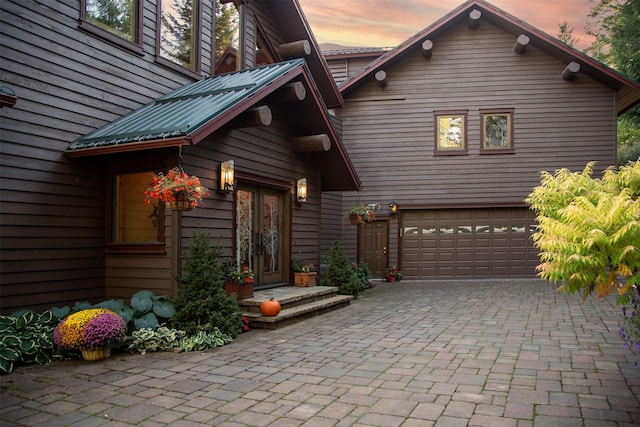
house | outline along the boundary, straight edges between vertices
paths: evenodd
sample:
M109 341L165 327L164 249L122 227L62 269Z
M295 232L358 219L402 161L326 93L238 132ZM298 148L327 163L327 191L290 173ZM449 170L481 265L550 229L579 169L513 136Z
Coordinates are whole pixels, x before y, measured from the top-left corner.
M393 48L388 47L384 48L350 47L336 49L323 49L322 52L329 66L330 71L337 84L340 84L349 78L353 76L359 71L373 61ZM320 47L323 48L322 44Z
M244 32L240 36L236 70L215 76L214 48L215 1L127 0L115 15L88 1L29 2L9 0L2 2L1 63L2 92L1 201L1 311L6 314L23 307L42 309L83 300L124 299L145 288L159 294L176 295L176 281L185 251L194 232L208 232L212 243L220 246L226 259L255 270L257 287L291 283L291 254L316 263L320 260L321 192L358 191L360 180L338 136L327 108L340 108L343 101L296 0L235 2ZM155 173L167 171L175 166L196 177L211 190L202 207L188 211L172 211L163 204L145 205L143 193Z
M334 110L342 139L362 182L362 191L340 193L343 211L356 202L378 207L377 221L366 225L344 225L343 246L351 258L365 261L377 277L383 277L385 268L399 266L407 279L427 279L533 277L539 260L530 237L536 228L536 222L523 200L540 181L540 172L566 168L582 171L587 162L597 161L598 174L616 162L616 117L640 100L639 84L483 0L469 0L387 53L345 76L344 59L337 55L326 56L334 73L346 105ZM325 199L339 196L327 192Z
M353 260L365 260L376 277L382 277L385 268L398 265L408 278L512 277L532 276L538 259L529 239L536 223L522 201L539 180L539 170L582 169L586 162L596 160L600 171L615 162L616 115L640 101L640 85L484 1L470 0L393 50L363 58L352 57L337 86L338 63L326 64L297 0L234 0L241 23L239 50L226 52L234 69L216 76L213 1L124 0L119 14L110 14L86 0L47 2L1 1L0 124L0 310L5 314L24 307L42 309L81 300L125 299L141 288L174 296L185 249L194 232L205 231L231 262L254 269L258 288L290 284L292 256L316 263L337 239ZM164 204L144 205L143 194L154 174L176 167L196 176L211 192L202 206L187 212L169 210ZM344 211L357 201L376 208L377 221L366 225L341 224Z

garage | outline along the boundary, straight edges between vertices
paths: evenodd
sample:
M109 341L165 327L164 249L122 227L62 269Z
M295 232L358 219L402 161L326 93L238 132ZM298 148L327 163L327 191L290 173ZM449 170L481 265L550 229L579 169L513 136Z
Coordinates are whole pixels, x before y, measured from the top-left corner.
M480 209L448 209L403 211L401 219L401 249L402 269L407 279L492 278L535 277L535 269L539 262L537 250L532 243L531 236L536 230L536 221L533 213L528 208L484 208Z

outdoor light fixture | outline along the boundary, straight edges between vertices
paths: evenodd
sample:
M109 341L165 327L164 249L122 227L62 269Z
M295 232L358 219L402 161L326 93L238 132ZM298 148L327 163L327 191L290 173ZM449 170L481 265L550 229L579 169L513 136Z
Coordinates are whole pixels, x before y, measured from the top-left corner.
M306 178L302 178L298 180L297 179L296 201L298 204L302 204L307 202L307 182Z
M393 202L392 201L389 205L389 211L391 215L396 215L397 213L398 207L397 203Z
M234 191L234 160L229 160L220 164L220 192L230 193Z

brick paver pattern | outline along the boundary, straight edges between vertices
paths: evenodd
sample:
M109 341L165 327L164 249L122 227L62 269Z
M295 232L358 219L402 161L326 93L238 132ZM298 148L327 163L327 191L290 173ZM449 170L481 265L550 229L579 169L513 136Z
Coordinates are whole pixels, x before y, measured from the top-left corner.
M591 298L583 303L579 295L567 296L558 293L553 284L534 280L445 281L404 281L397 283L379 283L345 308L273 331L257 330L240 335L232 344L205 352L183 353L116 354L101 362L65 361L43 366L20 366L13 374L1 376L1 425L94 426L347 426L510 426L631 426L640 424L640 368L634 368L635 357L617 334L621 316L614 298Z

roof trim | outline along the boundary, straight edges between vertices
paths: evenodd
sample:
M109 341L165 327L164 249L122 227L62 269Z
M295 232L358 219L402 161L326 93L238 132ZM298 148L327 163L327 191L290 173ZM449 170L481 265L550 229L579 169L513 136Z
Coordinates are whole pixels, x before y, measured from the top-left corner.
M122 144L99 146L85 148L65 151L65 156L69 158L76 158L92 156L130 152L156 149L181 146L186 145L191 145L192 143L190 139L186 137L180 137L178 138L174 138L126 143Z
M344 96L364 84L375 72L381 68L387 67L401 60L426 39L436 37L443 33L451 27L460 23L466 18L465 13L472 8L479 8L483 13L482 18L502 29L513 34L520 33L527 34L531 40L531 44L553 56L566 61L573 60L579 62L583 67L582 71L616 91L626 87L640 93L640 84L583 53L565 44L532 26L483 0L469 0L461 5L426 28L408 39L393 50L375 60L340 86L340 90Z

